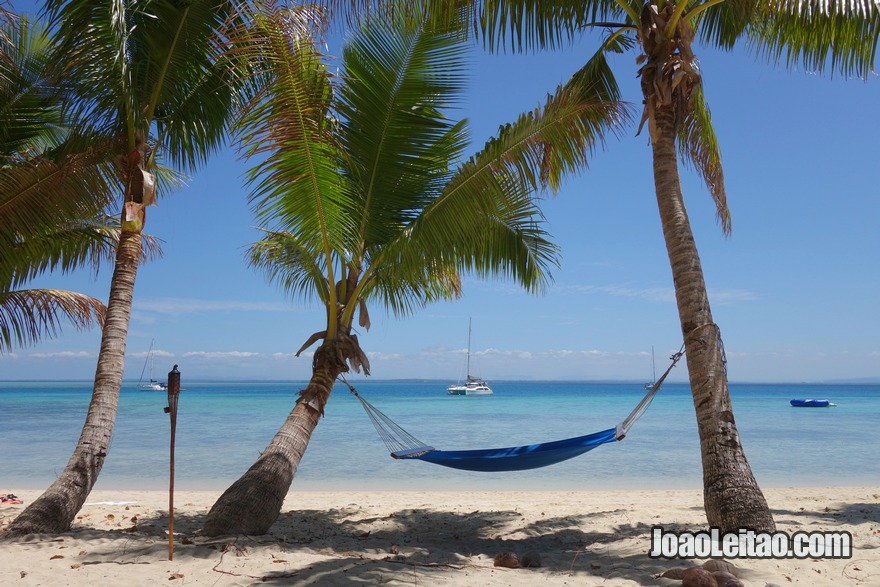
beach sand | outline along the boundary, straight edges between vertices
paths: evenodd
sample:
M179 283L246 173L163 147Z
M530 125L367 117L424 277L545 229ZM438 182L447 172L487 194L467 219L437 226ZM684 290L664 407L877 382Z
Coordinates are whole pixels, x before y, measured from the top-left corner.
M639 490L556 492L424 492L292 491L269 534L256 537L204 538L196 533L218 493L185 491L175 493L175 538L173 560L168 560L168 495L164 491L93 491L69 532L56 536L43 535L0 541L0 584L21 586L188 585L230 586L235 585L449 585L500 586L567 585L590 586L681 585L680 581L654 576L674 567L694 566L703 562L649 558L651 528L658 525L669 531L698 531L707 528L700 490ZM853 555L851 559L740 559L733 562L744 585L762 587L766 584L815 586L880 585L880 487L768 488L764 490L780 531L844 531L852 533ZM495 555L507 552L540 559L540 568L494 567ZM6 527L25 506L0 504L0 528ZM30 503L41 491L2 488Z

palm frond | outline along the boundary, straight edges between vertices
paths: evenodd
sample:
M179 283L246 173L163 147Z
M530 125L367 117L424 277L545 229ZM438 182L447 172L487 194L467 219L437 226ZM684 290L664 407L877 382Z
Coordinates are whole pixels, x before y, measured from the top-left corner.
M131 46L132 35L138 24L138 17L146 17L146 12L138 10L125 0L112 0L108 3L94 2L87 0L46 0L45 11L50 20L50 28L56 31L56 49L59 61L64 64L64 78L69 81L68 93L78 103L70 106L88 117L94 127L111 128L129 145L133 144L136 125L128 124L134 121L140 121L143 115L138 96L134 89L130 60L136 48Z
M731 49L747 30L755 11L756 0L726 0L722 2L707 2L699 3L688 12L684 17L691 19L697 35L705 42L725 50Z
M66 220L74 218L92 218L108 204L112 194L108 188L109 167L106 154L96 150L68 155L59 150L31 160L0 168L0 246L10 246L24 234L30 232L45 233Z
M440 197L426 208L407 236L406 244L428 263L452 263L455 268L484 276L497 275L513 278L528 290L539 291L549 283L549 269L556 264L557 249L548 239L536 198L543 186L557 188L563 176L584 168L594 150L603 144L606 135L619 133L631 117L622 103L605 101L608 90L607 80L588 80L585 73L574 78L547 100L544 108L521 115L515 123L506 126L477 154L461 166Z
M492 51L510 49L517 52L544 49L557 49L572 41L587 26L600 21L625 22L627 12L617 0L590 0L583 2L572 2L564 0L516 0L501 2L472 2L472 19L483 37L484 44Z
M377 267L375 272L371 273L361 296L379 304L395 317L406 317L436 301L453 300L462 296L461 276L455 265L454 259L435 256L432 260L423 259L420 263L412 259L416 247L389 247L383 263Z
M136 90L146 104L146 120L155 122L159 139L158 149L165 153L168 160L178 167L194 169L205 162L210 154L223 145L232 106L236 80L224 38L227 31L235 27L238 15L233 2L218 2L214 0L198 0L189 2L152 2L145 8L150 11L149 18L141 19L135 31L132 45L141 51L131 57Z
M333 120L328 116L332 95L330 77L310 39L290 35L283 14L274 12L265 14L249 31L249 38L238 40L238 51L262 68L262 74L271 78L264 93L249 102L237 126L244 156L259 160L249 171L250 200L261 226L268 230L284 230L295 235L300 245L324 257L325 268L332 272L332 255L343 250L342 235L351 231L355 221L344 213L350 209L350 188L339 172L341 153L333 132Z
M126 141L125 153L134 148L139 134L151 129L156 130L154 152L161 152L167 162L184 169L194 169L223 144L232 108L233 79L225 56L228 48L223 39L227 26L233 26L235 1L196 0L180 2L165 0L142 3L113 0L109 4L78 0L47 0L47 10L57 31L59 52L67 63L66 78L71 80L70 96L77 101L73 106L96 127L111 129Z
M269 282L277 285L286 294L292 298L300 297L307 299L311 296L316 296L321 303L327 304L329 300L329 287L323 266L318 263L311 249L302 246L296 236L288 232L267 232L262 239L251 245L248 250L248 261L251 266L263 272Z
M80 223L68 222L66 226L59 224L54 230L43 233L28 232L7 248L0 264L0 291L17 289L37 276L49 271L67 272L85 266L91 266L95 271L102 261L112 260L115 252L115 241L109 228L94 222L85 221Z
M39 152L58 141L62 110L52 75L53 56L46 27L39 22L33 23L24 16L16 22L4 23L0 51L0 167L31 156L32 152Z
M428 30L424 20L415 26L408 26L405 21L393 21L363 29L344 50L342 77L345 81L340 92L339 114L346 157L344 161L345 170L357 188L349 214L358 219L357 248L380 245L395 237L437 192L448 177L449 162L458 159L466 144L464 126L447 118L445 112L455 106L462 95L466 69L464 64L465 46L457 40L455 33L438 33Z
M725 235L731 234L731 215L727 204L722 165L719 145L711 121L711 114L706 103L702 85L697 85L691 94L690 103L691 107L687 112L678 128L678 146L683 161L688 164L700 175L707 187L716 205L716 214Z
M82 220L66 220L46 232L29 231L19 231L17 239L4 249L4 254L0 259L0 291L8 291L20 288L37 276L50 272L66 273L88 267L96 276L101 266L114 263L120 235L118 219L103 216ZM161 241L150 235L142 234L141 264L162 256Z
M37 289L38 290L11 291L0 293L0 352L7 352L16 347L29 346L46 337L53 337L59 332L63 322L68 322L79 330L101 325L104 318L105 306L99 301L91 297L69 291Z
M775 62L784 62L789 68L796 68L799 63L808 71L820 72L828 69L846 76L854 76L865 79L873 72L880 35L880 7L871 0L774 0L758 4L749 31L749 43L762 57Z

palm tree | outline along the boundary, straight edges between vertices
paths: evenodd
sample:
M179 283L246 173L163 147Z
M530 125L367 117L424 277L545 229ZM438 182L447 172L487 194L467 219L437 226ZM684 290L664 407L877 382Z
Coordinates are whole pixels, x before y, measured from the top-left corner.
M588 28L602 27L608 32L597 54L588 57L585 70L610 72L606 54L637 50L644 111L639 130L646 124L650 136L657 203L671 267L701 443L705 508L709 524L725 531L747 528L770 531L776 528L773 518L747 461L734 420L720 330L713 320L699 255L686 212L679 176L679 156L700 174L714 200L723 231L729 234L730 226L719 148L702 88L700 72L692 47L696 39L726 50L744 43L758 54L793 67L802 62L807 70L820 71L829 68L846 75L867 76L872 70L880 30L877 7L868 0L843 3L814 0L695 0L684 2L657 0L546 0L509 0L494 2L474 0L467 3L473 21L489 49L529 50L561 47ZM352 3L341 0L330 5L349 8Z
M100 145L111 145L121 208L118 244L91 401L82 434L70 460L58 479L16 519L6 532L17 535L34 532L60 532L68 528L93 487L107 455L115 421L135 279L142 254L142 237L146 207L154 201L157 188L168 188L168 182L157 181L156 169L158 157L183 171L196 169L223 143L233 103L233 93L222 32L234 15L234 3L211 0L121 0L107 3L88 0L48 0L46 10L57 33L57 61L66 64L65 77L70 83L68 108L94 128L101 129L104 138Z
M545 288L556 260L556 247L549 242L534 197L544 184L556 188L563 175L585 166L588 153L626 118L626 112L602 84L588 85L576 78L547 100L545 107L525 114L502 129L480 152L463 161L467 141L466 122L447 119L446 111L462 93L465 47L456 32L433 29L419 12L412 26L405 26L400 13L365 24L343 51L341 74L333 79L309 39L286 34L285 21L275 12L263 19L252 45L271 73L272 82L263 100L253 103L242 120L246 154L262 157L251 171L251 199L266 236L251 248L251 263L292 296L317 299L326 314L326 329L311 335L297 355L319 340L312 362L313 375L284 424L256 462L215 502L204 524L205 534L264 534L275 520L337 377L350 370L370 372L369 362L354 329L370 327L369 306L380 305L396 316L406 316L434 301L453 299L461 294L460 274L466 271L481 276L508 276L531 292Z
M18 289L44 271L70 271L106 259L113 247L113 234L102 221L101 211L106 204L106 170L100 158L86 151L75 152L79 138L71 135L70 121L65 119L60 95L56 88L50 41L44 25L10 15L0 26L0 248L3 252L0 262L0 352L34 343L43 337L56 335L63 320L80 329L102 323L105 307L99 300L75 292L45 289Z

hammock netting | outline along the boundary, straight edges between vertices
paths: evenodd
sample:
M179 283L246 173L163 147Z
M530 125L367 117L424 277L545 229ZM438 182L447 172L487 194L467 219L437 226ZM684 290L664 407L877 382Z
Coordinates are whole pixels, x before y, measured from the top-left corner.
M393 458L404 460L419 460L457 469L486 472L496 472L534 469L558 463L578 456L606 443L622 440L639 417L646 411L664 381L683 353L680 351L671 357L671 364L627 417L615 427L591 434L562 440L502 448L450 451L439 450L420 441L368 402L351 386L346 383L351 391L360 401Z

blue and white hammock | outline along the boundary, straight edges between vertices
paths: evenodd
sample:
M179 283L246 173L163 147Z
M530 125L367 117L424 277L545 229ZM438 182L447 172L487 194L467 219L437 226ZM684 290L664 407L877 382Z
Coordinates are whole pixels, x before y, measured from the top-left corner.
M393 458L404 460L420 460L448 467L473 471L494 472L534 469L558 463L585 453L603 444L622 440L636 421L647 409L667 376L683 354L680 350L671 357L671 365L653 385L632 412L616 427L583 436L550 442L502 448L450 451L439 450L417 439L369 403L351 386L346 383L353 394L359 399Z

